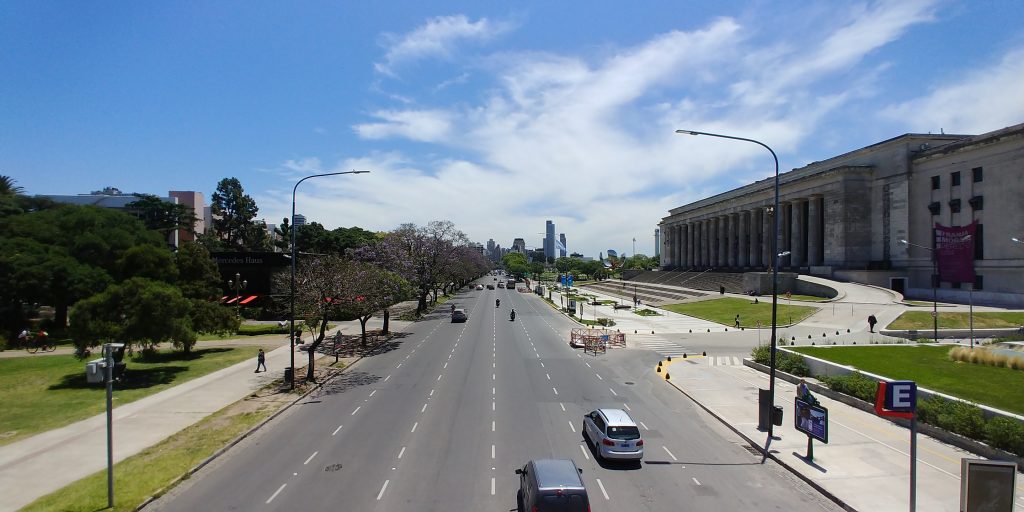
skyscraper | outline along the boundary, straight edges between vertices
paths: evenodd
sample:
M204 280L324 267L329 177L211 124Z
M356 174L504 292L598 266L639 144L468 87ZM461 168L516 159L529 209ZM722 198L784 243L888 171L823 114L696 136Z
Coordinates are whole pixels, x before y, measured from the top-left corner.
M560 245L559 243L559 257L566 257L567 255L566 237L564 233L561 233L559 236Z
M543 246L545 257L552 260L556 257L555 248L555 224L549 219L546 223L546 233Z

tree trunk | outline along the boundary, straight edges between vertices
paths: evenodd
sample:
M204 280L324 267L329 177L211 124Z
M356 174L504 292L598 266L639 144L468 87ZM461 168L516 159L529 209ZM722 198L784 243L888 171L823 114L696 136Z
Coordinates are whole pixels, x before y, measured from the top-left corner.
M328 324L328 320L326 314L321 320L319 333L315 338L313 343L309 347L307 351L308 359L307 374L306 378L307 382L316 382L314 371L314 364L315 352L325 338L326 329Z
M60 299L55 305L54 325L57 331L62 333L66 331L68 323L68 315L69 307L66 301Z
M383 317L383 321L382 334L387 336L389 333L389 315L390 317L389 309L385 308Z
M366 327L366 323L372 315L364 315L366 316L358 317L361 325L361 347L365 348L367 346Z

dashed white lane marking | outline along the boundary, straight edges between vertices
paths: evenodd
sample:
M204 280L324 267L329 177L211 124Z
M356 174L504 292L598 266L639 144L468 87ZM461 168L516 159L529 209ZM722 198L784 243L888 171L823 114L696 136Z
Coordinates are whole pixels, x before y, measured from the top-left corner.
M435 389L431 389L431 390L428 396L431 396L432 397L435 391Z
M440 381L443 375L444 374L440 375L439 375L437 379L437 381Z
M491 458L494 459L496 459L495 458L496 452L495 454L496 449L494 444L492 444L491 449Z
M282 484L270 497L265 503L267 504L271 503L286 486L288 484Z
M446 369L448 365L447 361L445 364L444 362L443 368Z
M545 368L544 364L541 362L540 364L542 368Z
M386 480L381 489L376 499L379 501L382 497L388 485L389 481L390 480Z
M339 425L336 430L332 433L332 436L336 435L341 429L343 426L344 425Z
M587 448L583 445L579 445L582 452L586 460L588 460L590 459Z
M678 461L677 457L670 451L669 450L667 447L663 446L664 451L675 461Z
M385 377L384 382L385 382L390 379L391 376L389 375Z
M603 380L603 379L599 374L595 373L595 374L599 380Z
M614 390L615 389L609 388L610 392L615 396L619 396L618 395Z
M492 387L492 395L496 395L496 388L494 387Z
M496 363L492 362L492 368L496 368Z
M571 420L568 422L573 433L576 433L575 428Z
M496 425L495 421L492 420L492 432L495 432Z
M350 414L353 416L360 410L361 406L359 406Z
M418 425L418 422L415 422L411 430L411 433L414 433Z
M496 409L496 402L492 401L492 411L495 411Z
M603 484L600 479L596 479L596 480L603 495L606 500L610 499Z
M628 411L632 411L631 410L627 403L626 405L625 403L623 404L624 408Z
M495 495L496 490L495 489L495 485L496 485L495 481L495 477L492 477L491 480L491 494L492 496Z
M399 363L396 367L396 369L400 368L401 367L403 363Z
M565 411L566 413L566 407L565 409L564 403L562 403L560 402L559 404L564 413Z
M585 363L585 364L588 368L592 368L592 367L589 363Z
M552 389L553 389L555 395L557 396L558 394L557 389L553 387Z
M427 406L426 402L421 409L421 413L423 413L427 407Z
M305 461L303 464L303 465L307 465L318 453L318 451L314 451Z
M695 484L699 486L703 485L694 477L692 479Z
M547 379L550 380L551 380L550 374L546 374Z
M492 373L492 380L496 380L496 374Z
M378 390L373 390L370 394L369 396L372 397L377 391Z
M646 430L651 430L643 423L645 422L639 421L640 425Z
M400 451L397 457L399 459L401 459L407 447L403 446Z

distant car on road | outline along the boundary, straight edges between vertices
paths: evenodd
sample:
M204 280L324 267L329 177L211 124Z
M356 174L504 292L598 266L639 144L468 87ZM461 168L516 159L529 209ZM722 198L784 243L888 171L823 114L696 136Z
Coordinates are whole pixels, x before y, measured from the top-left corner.
M457 308L452 312L451 317L451 322L454 323L461 322L465 322L468 320L468 316L465 311L465 310L461 308Z
M484 288L485 287L481 284L477 284L475 288L477 290L483 290Z
M505 287L505 283L503 282L499 282L497 285L498 288L500 288L504 289Z
M489 290L494 290L495 288L496 287L492 284L489 284L485 287Z
M625 411L618 409L598 409L585 415L583 425L583 435L589 442L593 443L597 457L603 459L642 460L644 451L644 443L637 425Z

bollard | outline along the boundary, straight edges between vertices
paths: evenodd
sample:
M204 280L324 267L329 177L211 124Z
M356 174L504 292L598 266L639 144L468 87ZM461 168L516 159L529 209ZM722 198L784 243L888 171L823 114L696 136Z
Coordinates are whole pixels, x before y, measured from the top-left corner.
M826 333L823 333L822 336L823 338L826 337Z
M811 345L813 346L816 344L812 341Z
M692 333L693 332L692 329L689 329L689 333Z
M791 341L795 341L795 336L793 336L792 338L791 336Z
M852 344L855 345L856 345L856 341L853 341Z
M845 331L848 333L850 333L851 332L849 328Z
M634 330L634 334L637 334L637 330Z
M811 339L811 335L809 333L808 338L809 339Z
M710 329L708 327L707 332L710 333Z
M660 365L660 363L656 370L657 373L661 373L662 369Z
M655 334L655 333L652 329L651 334Z
M838 335L839 335L839 331L837 330L835 334Z
M682 358L685 359L687 358L687 356L685 352L682 354Z
M669 380L670 379L670 375L667 371L665 374L665 380Z
M661 367L662 366L662 362L663 361L659 360L658 365L658 367Z
M705 351L703 351L702 354L703 356L707 356L707 352Z
M672 361L672 357L671 356L667 356L667 361Z

